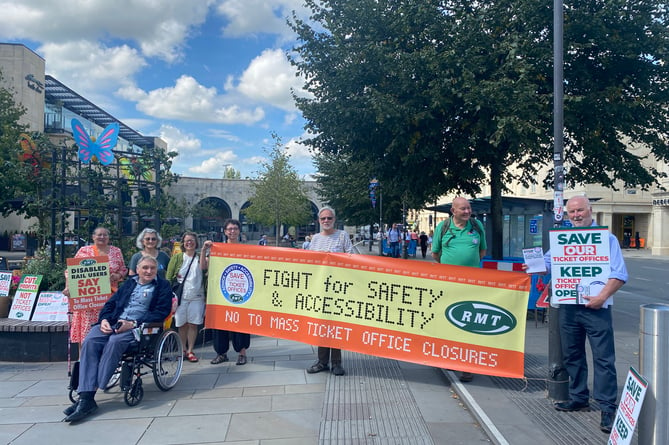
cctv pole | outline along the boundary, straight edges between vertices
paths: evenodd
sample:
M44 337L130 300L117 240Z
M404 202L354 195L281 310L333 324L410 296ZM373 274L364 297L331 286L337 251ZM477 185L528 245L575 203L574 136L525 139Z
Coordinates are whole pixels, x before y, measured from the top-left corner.
M561 227L563 218L564 206L563 134L564 130L563 107L563 7L562 0L554 0L554 120L554 149L553 153L554 169L554 227ZM559 312L559 307L551 304L549 308L549 343L548 347L549 373L547 384L548 388L548 395L551 399L563 401L568 399L568 376L564 367L561 347L561 343L558 320Z

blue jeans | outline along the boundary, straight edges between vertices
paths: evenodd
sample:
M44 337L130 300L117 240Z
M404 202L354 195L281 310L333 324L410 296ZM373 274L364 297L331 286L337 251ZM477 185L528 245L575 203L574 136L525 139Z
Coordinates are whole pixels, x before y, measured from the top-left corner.
M593 358L594 375L593 384L593 397L599 404L602 411L615 412L617 408L617 376L615 364L615 349L611 310L610 308L596 310L587 308L582 305L560 305L559 314L559 323L562 342L563 362L570 379L569 386L569 392L570 400L584 403L589 401L588 378L588 367L586 357L585 343L587 338L591 346Z
M390 242L391 256L391 257L395 258L399 258L400 254L400 243L398 242Z
M128 347L135 339L132 330L117 334L108 335L101 332L100 325L94 325L91 330L84 340L81 351L78 392L93 392L100 388L104 388L108 382L118 365L122 355Z

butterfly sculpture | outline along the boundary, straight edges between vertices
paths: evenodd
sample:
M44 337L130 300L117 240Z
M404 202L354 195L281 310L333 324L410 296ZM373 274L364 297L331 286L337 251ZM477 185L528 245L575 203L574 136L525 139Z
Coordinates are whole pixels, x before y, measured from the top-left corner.
M81 123L76 118L71 121L73 136L79 148L78 157L84 164L88 164L94 155L103 165L108 165L113 161L114 157L112 150L116 145L119 131L119 124L115 122L109 125L105 128L97 139L92 139L88 134Z
M147 181L152 181L153 175L149 165L145 164L145 161L136 157L121 157L119 160L120 170L125 177L131 180L136 180L143 179Z

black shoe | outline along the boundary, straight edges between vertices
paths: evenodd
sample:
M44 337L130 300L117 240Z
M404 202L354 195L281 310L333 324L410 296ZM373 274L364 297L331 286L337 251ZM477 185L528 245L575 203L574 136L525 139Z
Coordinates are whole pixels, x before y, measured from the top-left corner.
M315 364L308 368L307 368L306 372L312 374L314 373L318 373L329 369L328 365L320 362L316 362Z
M214 364L218 364L229 361L228 360L228 358L226 354L221 354L219 355L218 355L209 363Z
M76 422L82 420L91 415L98 409L98 405L96 403L93 399L83 399L79 401L79 402L74 412L65 418L65 422Z
M332 368L332 374L336 376L343 376L345 373L345 371L341 364L334 364Z
M605 432L606 434L611 433L612 429L613 422L615 417L615 413L614 412L610 412L602 411L601 414L601 418L600 427L601 431Z
M68 416L75 412L76 409L79 403L79 401L77 401L63 411L63 413L67 416Z
M589 408L589 402L577 402L572 400L565 402L559 402L554 404L554 408L559 411L570 412L584 410Z

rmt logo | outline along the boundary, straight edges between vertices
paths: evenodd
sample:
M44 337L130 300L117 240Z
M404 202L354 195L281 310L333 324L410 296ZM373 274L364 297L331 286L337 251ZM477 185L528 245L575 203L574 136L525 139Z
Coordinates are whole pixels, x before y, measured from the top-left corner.
M446 309L445 314L446 318L455 326L467 332L484 335L498 335L506 333L512 330L516 327L517 322L513 314L503 308L489 303L465 301L453 304Z

